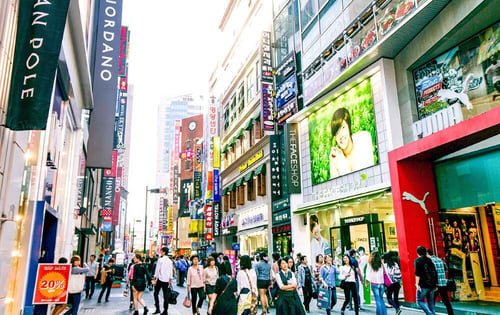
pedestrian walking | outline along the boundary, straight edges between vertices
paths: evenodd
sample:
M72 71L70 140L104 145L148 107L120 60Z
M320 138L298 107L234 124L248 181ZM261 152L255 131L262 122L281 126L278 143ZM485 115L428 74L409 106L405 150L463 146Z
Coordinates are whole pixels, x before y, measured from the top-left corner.
M287 256L288 269L293 273L294 277L296 276L296 265L293 259L293 257L289 256Z
M401 311L399 300L399 293L401 286L401 281L402 277L400 268L392 253L387 252L389 253L385 253L383 258L384 268L392 283L387 289L386 293L388 302L391 306L393 306L396 311L396 315L400 315Z
M181 255L178 261L178 274L179 274L177 283L178 281L178 286L183 287L187 271L189 267L189 264L183 255Z
M237 314L238 304L236 299L238 286L237 283L236 278L232 276L232 269L230 265L227 265L223 262L221 266L222 275L217 279L216 284L215 293L216 297L212 311L211 315L226 315Z
M356 292L355 299L357 299L360 310L364 310L361 306L361 300L359 292L361 286L362 288L364 281L364 277L362 272L361 271L358 260L356 258L356 250L352 249L350 249L348 253L354 270L355 270L355 277L356 283L355 281L356 287Z
M278 285L279 289L276 302L276 315L301 315L305 314L304 309L300 301L297 291L297 282L295 276L289 268L289 264L290 256L279 260L280 271L276 274L275 279Z
M434 295L434 290L436 290L437 284L437 272L433 262L427 255L426 247L420 246L417 249L417 253L419 257L415 259L414 264L416 280L416 295L417 303L427 315L435 314ZM424 301L427 300L427 303Z
M257 278L257 286L260 300L262 307L262 314L270 313L270 307L268 299L268 290L270 286L271 282L271 265L268 261L268 256L266 252L262 252L260 255L260 259L259 263L255 266L255 270Z
M341 281L341 286L344 290L345 300L342 306L341 310L341 314L343 315L347 306L352 298L354 301L354 305L355 315L359 314L359 306L357 296L355 270L353 264L352 266L351 258L347 253L343 257L343 265L339 269L339 278Z
M307 263L307 258L304 254L300 258L301 263L298 267L297 275L297 279L298 289L302 289L303 299L303 304L306 312L310 312L310 303L313 297L313 293L315 290L315 284L313 280L313 277L311 269Z
M188 269L187 278L187 286L188 296L190 295L191 300L192 312L194 314L200 314L200 310L203 304L205 297L205 285L203 279L203 267L199 263L199 256L194 254L191 258L192 266Z
M89 270L86 275L85 281L85 285L86 299L91 299L94 293L95 289L95 283L97 278L99 265L96 261L96 257L95 255L91 255L88 262L87 263Z
M101 303L103 297L106 292L105 301L105 302L109 302L109 298L112 285L115 279L116 267L114 264L115 262L114 258L110 258L107 264L102 268L101 273L103 274L101 278L101 286L102 288L100 293L98 299L97 303Z
M336 283L338 272L337 268L332 264L332 257L327 254L324 258L324 264L321 266L320 271L319 279L322 284L324 288L328 289L330 296L330 304L329 308L326 308L326 315L330 315L333 308L337 302Z
M143 295L146 288L148 284L151 280L151 276L147 267L143 262L143 258L140 254L136 254L133 259L135 264L131 267L130 280L133 298L134 306L134 315L138 315L138 305L139 303L143 306L144 310L144 315L148 313L148 309L144 300L143 299Z
M240 260L240 266L241 270L237 273L237 281L239 298L238 303L238 315L255 314L257 307L257 292L258 294L257 285L257 277L255 272L252 268L252 261L248 255L243 255Z
M216 259L212 256L207 258L207 268L205 268L203 272L203 276L205 287L206 293L208 297L208 307L207 314L212 314L212 311L216 296L215 291L216 282L219 276L219 269L216 265Z
M135 253L132 257L131 262L128 264L127 269L127 284L132 274L132 267L135 263L135 258L134 260L135 255ZM130 294L129 295L129 308L130 310L134 308L134 302L133 293L132 293Z
M359 300L360 310L363 310L362 305L365 304L370 304L371 302L370 289L366 287L366 270L369 257L366 254L365 248L361 246L358 249L359 264L359 268L362 275L364 281L360 281L358 287L358 294Z
M387 315L387 309L383 297L385 291L384 270L380 253L376 250L370 253L370 257L368 261L366 275L366 280L370 282L371 289L373 293L376 304L376 315Z
M68 315L70 314L77 315L79 308L81 300L81 294L83 291L85 283L85 274L90 270L86 264L81 268L81 261L80 256L76 255L71 258L70 262L71 266L71 273L68 284L68 305L71 305L71 309L64 314Z
M272 254L273 264L272 263L273 278L270 280L274 281L274 275L278 273L280 269L279 264L280 255L278 253L274 253Z
M318 254L315 258L315 263L313 268L313 272L314 280L317 282L315 283L320 283L320 271L322 266L323 266L325 258L324 258L322 254Z
M168 256L168 247L163 247L160 252L161 252L161 258L157 260L154 276L152 282L154 286L154 294L155 310L154 314L162 314L166 315L168 312L168 302L169 298L170 290L172 283L174 268L172 260ZM159 295L161 289L163 296L163 314L160 310Z
M436 296L439 294L441 297L443 303L446 307L448 315L453 315L454 313L453 309L448 296L447 281L446 275L447 267L443 260L434 255L432 249L427 249L427 255L433 263L437 273L437 289Z

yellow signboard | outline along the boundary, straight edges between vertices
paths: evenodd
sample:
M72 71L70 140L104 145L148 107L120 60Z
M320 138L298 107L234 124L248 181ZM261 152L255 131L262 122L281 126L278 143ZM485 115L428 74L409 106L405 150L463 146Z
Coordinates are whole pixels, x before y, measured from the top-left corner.
M213 138L212 136L213 146L213 168L220 168L221 160L220 141L220 137L218 136L214 136Z
M264 156L264 150L261 150L256 153L244 163L242 163L239 167L239 169L240 173L244 171L250 166L254 164L258 161L262 159Z

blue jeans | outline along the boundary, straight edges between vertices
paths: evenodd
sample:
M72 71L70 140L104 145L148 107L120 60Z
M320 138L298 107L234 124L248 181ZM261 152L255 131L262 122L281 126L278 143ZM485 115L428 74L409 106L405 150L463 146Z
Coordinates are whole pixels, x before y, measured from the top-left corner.
M379 315L387 315L387 311L384 300L383 301L383 296L385 289L385 285L383 284L371 284L371 288L374 295L374 297L376 304L376 314Z
M65 315L70 315L68 314L77 315L78 313L79 307L81 299L81 293L74 293L76 294L69 293L68 296L68 304L72 304L72 308L65 313Z
M433 315L435 314L435 310L434 306L435 302L434 297L434 289L430 288L422 288L419 290L417 290L416 295L417 299L417 303L425 313L425 314L429 315ZM425 298L427 298L427 303L425 302Z

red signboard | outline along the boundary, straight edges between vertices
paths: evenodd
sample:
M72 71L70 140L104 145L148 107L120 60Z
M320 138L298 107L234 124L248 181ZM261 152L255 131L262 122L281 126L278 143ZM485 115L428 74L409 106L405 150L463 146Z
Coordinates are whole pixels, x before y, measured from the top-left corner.
M207 205L205 208L205 223L206 223L205 227L208 228L212 228L213 226L213 208L211 205Z
M67 298L68 282L71 268L70 264L38 264L37 275L34 295L33 304L39 304L66 303Z

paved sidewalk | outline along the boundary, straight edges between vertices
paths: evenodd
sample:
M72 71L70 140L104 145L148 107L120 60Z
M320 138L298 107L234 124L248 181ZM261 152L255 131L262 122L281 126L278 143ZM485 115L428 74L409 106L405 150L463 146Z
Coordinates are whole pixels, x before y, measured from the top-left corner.
M80 308L79 314L128 315L133 313L129 308L129 297L123 297L124 283L121 288L113 288L110 297L110 302L97 303L97 297L100 291L100 287L96 292L92 300L87 300L83 299ZM191 315L191 310L181 306L186 294L186 288L182 287L174 286L174 290L180 293L177 301L177 305L170 305L168 315ZM147 290L144 295L144 299L151 313L155 311L153 293ZM361 311L360 314L375 314L375 304L371 305L363 305L364 311ZM325 314L326 312L317 308L315 304L316 300L311 301L311 312L308 314ZM403 315L423 314L419 310L403 307ZM342 295L339 291L339 298L334 309L334 313L340 313L340 309L344 300ZM207 303L204 303L200 314L206 314L207 308ZM395 311L391 308L388 308L388 315L394 315ZM354 314L354 311L346 311L346 315ZM143 314L142 306L139 306L140 314ZM273 308L271 314L276 314ZM259 310L258 314L262 313ZM162 306L161 298L160 303ZM232 315L234 314L225 314Z

